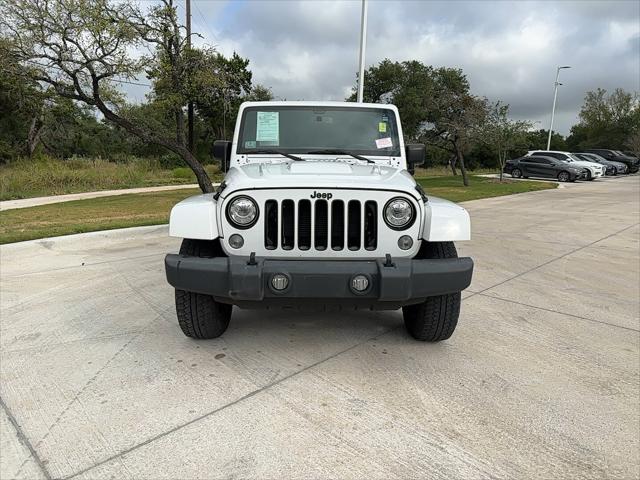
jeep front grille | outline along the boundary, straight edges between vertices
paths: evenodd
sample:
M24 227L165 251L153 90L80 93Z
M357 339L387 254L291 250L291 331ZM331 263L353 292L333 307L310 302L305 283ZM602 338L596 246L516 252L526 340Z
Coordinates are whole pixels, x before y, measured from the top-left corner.
M352 251L364 249L371 251L376 250L378 241L378 207L376 201L367 201L351 200L347 202L340 200L331 201L320 199L313 201L306 199L296 201L289 199L279 201L267 200L264 206L264 244L266 249L273 250L280 248L284 250L308 250L312 249L323 251L329 248L336 251L344 250L345 246Z

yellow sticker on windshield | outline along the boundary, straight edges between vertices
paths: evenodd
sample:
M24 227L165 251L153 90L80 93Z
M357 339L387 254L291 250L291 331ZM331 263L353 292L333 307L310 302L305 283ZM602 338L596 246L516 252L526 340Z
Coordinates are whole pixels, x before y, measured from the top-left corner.
M378 127L379 132L384 133L387 131L387 124L384 122L379 122Z

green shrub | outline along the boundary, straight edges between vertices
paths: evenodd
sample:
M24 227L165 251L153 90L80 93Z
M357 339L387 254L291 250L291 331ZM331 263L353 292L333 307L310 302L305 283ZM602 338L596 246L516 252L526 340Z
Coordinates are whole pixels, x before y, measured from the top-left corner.
M195 176L193 172L190 168L184 167L177 167L172 170L172 174L174 178L181 179L188 179L195 180Z
M157 159L161 168L166 169L171 169L179 167L184 167L185 165L184 161L177 155L173 153L169 153L161 156Z

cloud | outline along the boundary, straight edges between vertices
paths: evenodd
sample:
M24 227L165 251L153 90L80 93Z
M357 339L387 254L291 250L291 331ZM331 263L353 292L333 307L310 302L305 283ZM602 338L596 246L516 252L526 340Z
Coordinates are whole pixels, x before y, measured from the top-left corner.
M640 91L640 3L633 1L587 1L531 2L513 1L369 1L369 10L366 61L368 67L385 58L396 60L416 59L435 66L461 67L468 77L474 93L510 103L513 118L539 121L542 128L548 128L556 65L572 65L572 70L562 70L555 129L566 135L575 122L586 92L600 87L609 90L619 87ZM219 1L193 0L194 28L226 55L235 51L250 59L255 82L270 86L277 97L293 100L300 99L341 100L349 93L354 83L357 69L360 20L360 2L299 1L289 0Z

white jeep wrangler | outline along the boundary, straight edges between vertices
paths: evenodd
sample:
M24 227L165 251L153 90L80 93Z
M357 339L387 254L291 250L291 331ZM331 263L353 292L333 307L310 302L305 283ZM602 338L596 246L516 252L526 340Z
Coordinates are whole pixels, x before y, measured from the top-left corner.
M473 263L470 258L458 258L453 242L470 239L470 221L467 211L454 203L427 195L412 177L414 166L424 162L425 145L405 145L397 107L391 105L332 102L248 102L240 107L233 142L215 141L214 154L229 171L215 193L193 196L177 204L170 213L170 235L184 239L179 253L165 256L166 278L175 289L177 316L184 335L196 338L218 338L228 328L233 306L244 308L287 308L402 309L406 328L415 339L435 342L451 337L458 320L462 292L471 282Z

